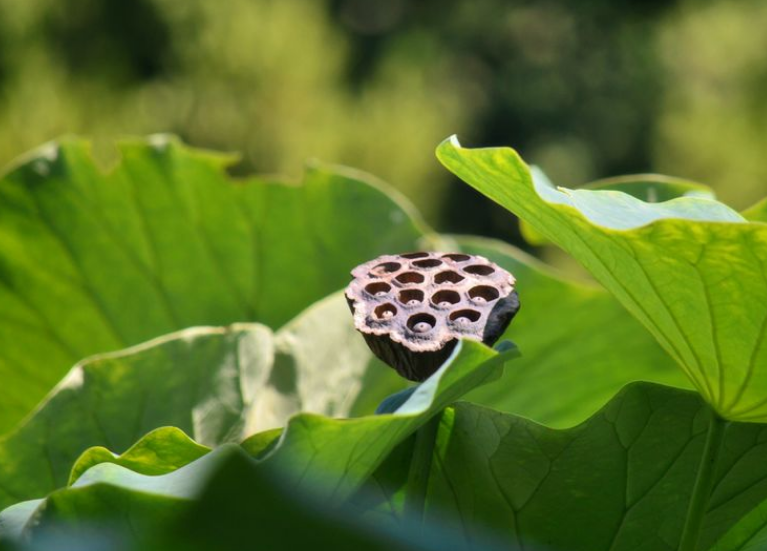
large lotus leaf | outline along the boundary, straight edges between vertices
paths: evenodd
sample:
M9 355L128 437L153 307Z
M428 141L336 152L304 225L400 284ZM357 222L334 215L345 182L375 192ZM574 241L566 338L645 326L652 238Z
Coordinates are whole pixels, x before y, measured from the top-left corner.
M383 370L371 357L362 339L357 338L344 300L339 293L312 306L275 334L259 324L240 324L224 328L192 328L126 350L94 357L77 365L45 401L17 430L0 439L0 507L25 499L40 497L67 482L72 464L87 447L102 446L121 453L145 433L162 426L178 427L206 446L241 439L257 431L283 425L289 416L301 410L336 416L347 415L367 369ZM92 453L105 457L106 450Z
M487 257L515 275L521 302L521 309L503 337L516 343L523 355L508 367L498 383L481 387L469 394L466 400L521 415L540 423L559 428L572 426L584 420L605 404L627 383L641 380L686 387L690 384L671 359L646 330L604 289L577 283L555 276L550 269L516 249L497 241L478 238L458 238L456 242L462 251Z
M277 328L313 302L345 285L350 268L377 255L412 249L421 233L411 208L365 176L349 170L317 166L307 169L301 184L287 184L258 177L234 181L225 173L233 158L192 150L165 136L118 144L120 161L106 173L94 163L88 143L72 138L44 147L0 177L0 378L0 434L8 430L44 396L75 362L90 355L124 348L185 327L255 321Z
M179 427L209 446L227 439L236 439L265 428L282 426L290 415L302 410L333 416L370 414L384 396L405 386L405 382L371 356L360 336L355 333L344 298L338 293L313 306L278 332L275 339L264 327L240 326L238 330L211 329L183 332L139 348L90 360L82 363L23 426L0 442L0 505L44 495L66 482L73 461L89 446L104 446L121 453L142 434L165 424ZM638 379L674 383L677 371L669 367L669 359L649 337L603 290L592 289L558 279L513 248L493 241L461 238L456 243L469 252L484 254L517 275L524 306L505 336L517 342L524 352L495 384L482 387L469 396L482 403L556 426L569 426L582 420L602 405L625 383ZM95 448L83 460L85 465L113 457L106 449ZM253 450L267 448L272 441L252 441ZM249 377L243 367L259 372Z
M326 456L321 470L310 464L283 460L301 449L288 446L287 455L272 454L252 468L265 474L264 480L279 481L285 496L318 496L324 508L333 512L337 488L375 464L380 467L353 499L354 515L344 509L346 526L373 519L381 528L403 532L420 523L426 530L437 527L443 542L484 548L488 534L501 538L506 547L563 551L677 550L711 418L709 407L693 392L640 382L627 387L603 409L581 426L564 430L550 429L519 417L460 402L442 413L431 454L425 458L428 478L420 521L404 510L414 459L412 444L401 432L393 436L383 423L392 423L400 414L362 419L380 438L390 450L373 461L361 449L369 440L360 437L360 425L339 437L344 421L330 420L289 436L304 441L315 457ZM94 517L140 528L127 537L146 534L158 520L172 518L182 502L198 496L219 457L233 450L226 446L167 475L147 476L108 462L89 469L73 487L53 493L47 500L16 505L0 514L0 529L7 538L25 532L27 537L46 533L48 529L78 530ZM705 515L699 535L699 550L707 549L767 496L767 426L735 423L726 428L713 481L713 492L704 502ZM214 518L218 506L249 527L264 512L264 495L218 481L223 487L207 486L217 497L216 506L199 501L195 507ZM210 541L210 522L198 532L187 526L198 537ZM421 426L433 411L430 407L417 421ZM250 476L234 469L241 480ZM387 513L392 523L379 522Z
M497 378L505 360L517 355L514 350L500 354L475 341L466 341L457 346L450 358L433 376L419 386L410 397L395 413L354 419L334 419L304 412L292 418L271 451L259 461L260 468L279 478L293 492L320 492L324 503L339 505L358 488L396 446L431 418L468 391L479 385ZM142 507L129 500L112 503L113 495L104 496L103 484L143 493L158 494L164 498L190 499L196 495L210 467L227 446L222 446L215 451L168 473L154 476L144 474L146 467L142 466L136 471L126 467L127 461L108 461L96 464L79 476L71 488L59 490L44 500L19 503L5 510L0 516L0 529L5 530L6 537L17 536L28 527L41 526L45 517L63 510L77 522L84 522L100 511L98 516L121 515L126 508L141 516ZM186 449L177 456L189 457L197 451L193 442L178 440L176 445ZM158 460L158 469L165 468L166 463ZM142 441L136 448L146 447Z
M499 148L467 150L454 140L443 143L437 151L441 161L461 178L532 225L541 234L574 256L643 324L678 363L708 402L723 416L731 420L767 421L767 348L764 344L767 330L767 224L749 221L719 202L703 197L684 197L660 203L648 203L617 191L572 190L550 187L534 181L527 166L512 149Z
M524 419L460 401L442 416L434 448L423 515L425 523L441 522L445 531L457 541L474 541L478 527L504 533L508 544L561 551L614 551L629 550L670 551L678 549L711 418L709 407L693 392L647 383L633 383L620 392L611 402L581 426L557 431ZM704 515L698 549L705 550L745 514L767 497L767 426L735 422L726 428L710 497L704 497ZM393 453L355 501L363 516L396 525L405 521L404 499L411 490L407 479L412 452Z

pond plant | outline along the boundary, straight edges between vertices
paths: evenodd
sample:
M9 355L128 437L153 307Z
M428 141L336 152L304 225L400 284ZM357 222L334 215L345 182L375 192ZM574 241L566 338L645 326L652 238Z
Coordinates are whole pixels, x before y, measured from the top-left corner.
M343 167L311 164L298 184L260 177L233 179L226 172L234 157L186 147L167 135L120 142L118 163L104 170L94 162L88 142L71 137L43 147L11 166L0 179L0 515L1 549L420 549L519 549L539 551L730 551L767 549L767 201L740 213L717 201L705 185L659 176L627 176L576 189L556 187L509 148L467 149L451 138L437 148L438 159L457 176L519 217L530 240L560 246L592 274L596 283L574 282L510 245L484 238L439 234L428 228L407 201L371 177Z

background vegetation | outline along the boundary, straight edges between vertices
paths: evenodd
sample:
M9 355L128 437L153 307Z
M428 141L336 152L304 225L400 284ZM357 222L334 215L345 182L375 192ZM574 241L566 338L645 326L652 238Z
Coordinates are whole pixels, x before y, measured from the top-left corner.
M227 2L148 0L0 0L0 165L28 149L64 133L84 133L101 138L100 157L106 162L114 156L109 145L114 135L172 131L193 145L243 152L240 171L279 172L298 177L305 159L312 157L362 168L387 180L406 193L439 229L508 237L515 228L503 212L448 175L433 158L433 147L448 134L459 133L467 145L514 145L527 160L541 166L556 183L571 186L609 175L657 171L711 184L726 203L742 208L758 199L767 168L760 160L767 143L767 39L761 30L767 22L767 6L754 0L579 2L478 0L467 2L436 0L375 2L366 0L231 0Z

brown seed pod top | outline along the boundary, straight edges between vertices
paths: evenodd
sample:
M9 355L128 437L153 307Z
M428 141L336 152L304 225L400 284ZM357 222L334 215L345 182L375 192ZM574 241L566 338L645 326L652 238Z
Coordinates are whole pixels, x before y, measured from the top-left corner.
M384 255L354 268L352 272L353 279L346 290L346 296L352 308L355 328L367 336L386 336L413 352L436 352L455 339L466 337L492 344L500 336L518 307L514 291L515 277L484 257L457 253L416 252L399 255Z

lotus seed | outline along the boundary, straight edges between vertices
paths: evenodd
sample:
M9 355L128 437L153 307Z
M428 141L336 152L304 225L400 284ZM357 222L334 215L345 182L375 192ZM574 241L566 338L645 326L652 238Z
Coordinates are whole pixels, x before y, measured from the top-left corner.
M419 333L423 333L428 331L431 329L431 325L425 322L417 322L413 327L413 331Z

